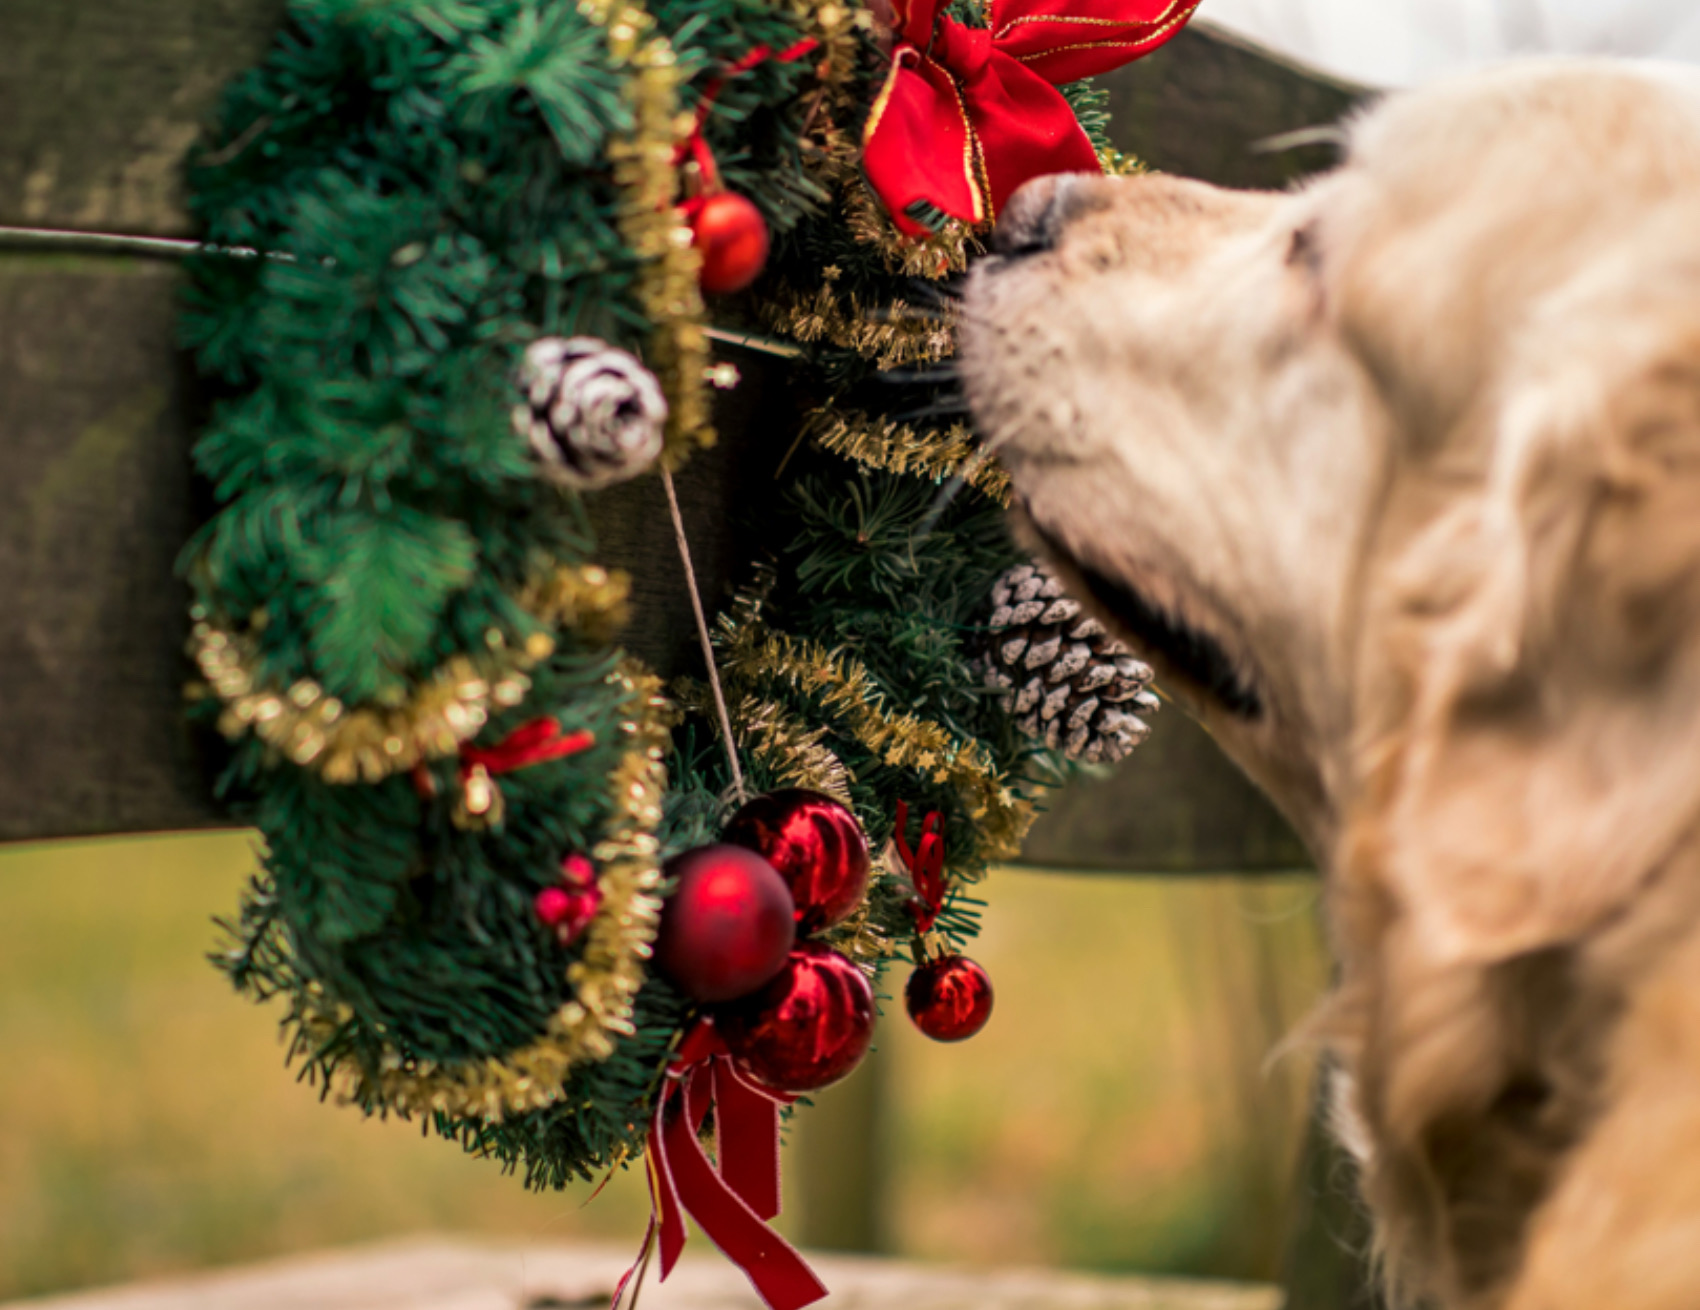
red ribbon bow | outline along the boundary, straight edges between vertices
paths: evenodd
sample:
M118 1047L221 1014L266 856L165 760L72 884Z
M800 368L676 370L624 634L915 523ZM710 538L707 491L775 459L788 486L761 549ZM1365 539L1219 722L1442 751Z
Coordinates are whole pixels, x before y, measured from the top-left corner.
M870 115L864 135L864 169L899 230L919 237L929 230L916 219L933 210L975 224L991 220L1019 185L1042 174L1100 171L1102 165L1057 85L1106 72L1152 51L1172 38L1190 18L1200 0L991 0L989 28L972 29L943 14L948 0L894 0L896 40L891 71Z
M594 735L586 729L564 734L559 720L548 715L521 724L500 741L488 747L476 747L467 742L460 747L458 773L462 793L456 821L481 828L501 823L504 807L500 792L493 781L495 776L576 754L595 745ZM437 795L437 785L427 765L422 762L412 769L412 782L420 797L427 800Z
M908 809L906 802L898 801L893 841L903 864L910 875L917 894L910 906L920 932L930 932L942 909L947 887L944 870L945 852L942 831L942 813L935 811L925 817L920 838L912 850L906 840Z
M817 38L807 37L777 53L765 44L759 44L728 66L706 84L699 98L690 134L676 147L674 159L675 167L690 158L698 165L706 192L711 193L720 189L719 171L706 142L705 129L716 100L728 81L750 71L771 59L779 63L793 62L813 52L819 45ZM687 202L687 209L700 207L702 196Z
M649 1138L647 1160L653 1210L644 1250L658 1235L662 1281L671 1273L686 1242L686 1212L744 1273L771 1310L798 1310L824 1297L828 1292L800 1255L767 1224L780 1213L779 1108L796 1098L760 1086L739 1073L711 1020L701 1019L689 1030L665 1079ZM711 1106L714 1112L715 1162L709 1162L698 1136ZM614 1292L615 1308L639 1265L633 1265Z
M549 716L536 718L518 726L503 739L489 747L462 746L459 751L463 776L475 768L482 767L491 775L498 775L575 754L594 745L594 734L583 729L564 735L559 719Z

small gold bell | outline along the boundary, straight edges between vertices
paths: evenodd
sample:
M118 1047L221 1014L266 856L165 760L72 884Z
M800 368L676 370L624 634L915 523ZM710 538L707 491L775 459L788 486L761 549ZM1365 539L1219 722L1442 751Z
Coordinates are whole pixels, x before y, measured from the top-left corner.
M501 791L483 764L474 764L463 777L461 795L452 816L453 822L462 829L476 831L500 826L503 820L505 807Z

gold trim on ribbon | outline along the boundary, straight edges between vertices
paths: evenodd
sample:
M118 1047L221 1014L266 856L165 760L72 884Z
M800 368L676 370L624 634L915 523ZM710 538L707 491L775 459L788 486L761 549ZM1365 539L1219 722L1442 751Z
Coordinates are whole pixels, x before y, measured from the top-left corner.
M1087 26L1126 27L1128 21L1080 15L1036 14L1013 18L995 31L993 40L1001 40L1018 27L1042 23L1052 23ZM1184 22L1198 6L1201 0L1173 0L1169 8L1155 18L1148 20L1153 35L1159 35ZM1177 9L1186 11L1177 17Z

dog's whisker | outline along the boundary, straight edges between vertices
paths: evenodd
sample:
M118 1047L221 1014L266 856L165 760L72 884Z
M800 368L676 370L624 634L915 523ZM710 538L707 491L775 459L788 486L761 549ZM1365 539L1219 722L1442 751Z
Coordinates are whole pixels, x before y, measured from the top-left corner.
M972 485L974 479L983 468L995 458L995 452L983 444L962 465L957 472L945 481L927 514L918 527L915 536L917 545L924 544L936 528L939 521L964 488Z
M970 409L965 396L959 393L936 399L930 403L894 413L891 417L900 422L912 422L957 417L968 414Z
M963 301L963 293L960 286L956 281L946 282L938 282L917 278L909 279L909 286L919 299L929 301L939 307L953 309Z
M913 385L954 384L960 380L960 367L953 361L945 361L933 367L910 369L893 369L881 371L878 376L881 381L891 385Z
M956 315L938 310L901 303L872 311L868 316L874 321L892 323L923 322L928 323L953 323L956 319Z
M968 483L969 469L975 461L970 460L968 465L942 483L939 493L911 537L916 548L924 546L936 528L943 515Z
M1248 146L1249 152L1257 154L1272 154L1312 146L1330 146L1344 154L1349 139L1346 130L1336 123L1310 126L1272 135L1253 142Z

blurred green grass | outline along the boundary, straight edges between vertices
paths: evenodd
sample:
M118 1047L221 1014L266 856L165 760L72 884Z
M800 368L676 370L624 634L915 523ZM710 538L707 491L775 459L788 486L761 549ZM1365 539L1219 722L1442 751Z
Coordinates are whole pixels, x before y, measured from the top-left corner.
M639 1174L624 1172L588 1207L589 1187L544 1196L406 1123L370 1121L321 1101L283 1069L274 1016L234 996L204 958L217 940L210 918L230 911L254 857L246 835L220 834L0 848L0 1300L428 1229L534 1241L583 1236L637 1243L647 1206ZM986 930L974 953L996 980L997 1009L985 1034L958 1046L931 1044L895 1013L882 1024L880 1057L893 1099L889 1233L898 1252L928 1259L1273 1277L1309 1073L1302 1058L1264 1067L1269 1051L1319 992L1324 976L1310 880L1088 878L1003 870L987 883Z

